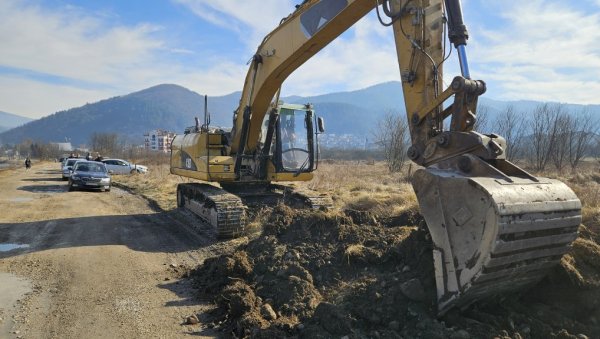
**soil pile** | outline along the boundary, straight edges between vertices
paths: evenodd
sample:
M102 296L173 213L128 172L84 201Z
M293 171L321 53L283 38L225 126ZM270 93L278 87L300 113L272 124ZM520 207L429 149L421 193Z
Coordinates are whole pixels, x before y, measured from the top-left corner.
M232 254L209 259L192 274L204 298L211 298L217 304L210 326L218 328L227 337L272 338L277 337L324 338L398 338L573 338L600 337L600 250L596 235L584 228L572 251L548 277L533 289L524 293L478 303L463 311L454 311L440 319L436 319L435 288L430 240L423 220L415 213L384 220L355 211L338 214L316 211L294 211L285 206L278 206L272 210L261 235L242 246Z

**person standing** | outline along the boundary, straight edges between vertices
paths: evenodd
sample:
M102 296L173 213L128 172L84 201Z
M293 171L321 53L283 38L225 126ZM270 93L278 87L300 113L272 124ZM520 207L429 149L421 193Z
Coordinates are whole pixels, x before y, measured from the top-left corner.
M25 161L25 165L26 169L27 170L31 168L31 160L29 156L28 156Z

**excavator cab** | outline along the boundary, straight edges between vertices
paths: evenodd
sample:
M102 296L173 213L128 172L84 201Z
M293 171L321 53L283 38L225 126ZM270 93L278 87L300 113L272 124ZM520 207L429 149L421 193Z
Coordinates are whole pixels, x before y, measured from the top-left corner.
M289 105L286 107L281 107L277 124L277 138L275 164L278 172L289 172L294 173L309 172L313 171L315 159L315 152L313 124L313 111L305 106L294 107Z
M316 118L312 105L284 104L280 102L270 115L266 116L263 122L260 145L263 160L261 170L266 172L265 178L269 181L303 181L312 178L312 172L316 169L318 161L318 135L324 131L324 123L322 118Z

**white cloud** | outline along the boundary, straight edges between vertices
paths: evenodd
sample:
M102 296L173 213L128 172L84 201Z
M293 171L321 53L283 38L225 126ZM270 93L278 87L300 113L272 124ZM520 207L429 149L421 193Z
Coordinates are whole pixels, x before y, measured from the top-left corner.
M160 37L161 27L146 23L129 26L112 24L105 12L95 15L70 6L50 10L18 1L6 0L0 2L0 39L2 46L0 65L12 71L0 73L0 110L32 117L39 117L60 110L139 90L162 83L177 83L202 93L211 92L221 94L240 89L244 75L245 65L234 65L226 60L218 60L198 66L178 61L174 56L190 55L192 51L172 46ZM209 53L197 57L210 61Z
M384 27L379 24L376 17L372 13L353 26L354 34L345 36L334 41L293 73L284 85L284 91L288 94L311 95L325 93L332 88L339 90L348 90L362 88L382 82L399 79L400 75L393 38L393 33L391 27Z
M162 42L152 37L152 33L160 28L146 24L142 24L132 27L104 27L103 22L97 18L74 11L45 11L38 7L24 5L20 2L2 1L0 5L0 40L3 46L0 56L0 65L71 78L102 83L109 82L118 76L122 76L125 68L147 61L153 51L163 46Z
M529 99L578 103L598 103L597 90L600 86L600 47L597 43L600 39L600 14L596 12L586 12L581 9L573 9L573 3L536 0L514 2L500 14L506 22L498 29L492 31L488 29L477 32L478 37L472 45L473 54L484 79L492 80L491 84L498 87L495 92L500 99Z
M94 13L70 6L50 9L15 0L2 0L0 4L0 40L2 44L0 66L17 71L0 73L0 110L35 117L117 95L121 95L162 83L176 83L203 94L220 95L241 89L247 69L246 61L266 34L277 26L281 18L289 14L300 0L226 1L192 0L172 0L219 27L201 34L222 35L222 27L238 33L238 41L245 56L223 57L223 49L231 43L194 49L191 45L176 45L168 35L170 28L151 23L121 24L111 12ZM530 1L511 1L509 7L499 3L486 4L485 9L496 8L504 23L489 22L489 12L467 21L473 35L468 47L474 76L488 81L489 95L500 99L526 99L549 100L579 103L598 103L600 80L600 12L571 8L579 4L560 2L556 0L534 0ZM313 95L336 90L354 90L385 81L400 79L391 27L381 27L374 14L370 14L351 28L352 32L337 39L296 71L284 84L284 94ZM451 59L445 66L445 79L447 83L458 70L457 62ZM586 0L587 5L600 5L600 0ZM465 5L474 4L479 0L469 0Z
M0 102L4 108L1 110L32 118L36 118L73 107L77 107L116 95L110 91L78 88L70 86L51 84L19 78L9 77L0 77Z
M242 41L252 48L257 47L264 35L271 31L279 24L280 20L294 10L294 2L289 0L234 1L194 0L173 0L187 7L197 15L205 20L221 27L235 31L240 34Z

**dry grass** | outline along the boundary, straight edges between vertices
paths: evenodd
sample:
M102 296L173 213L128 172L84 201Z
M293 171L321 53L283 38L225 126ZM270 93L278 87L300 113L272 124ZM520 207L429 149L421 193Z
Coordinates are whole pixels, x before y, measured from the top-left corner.
M399 214L409 209L417 209L416 197L411 186L407 181L407 173L390 173L383 162L377 162L373 164L353 161L336 161L334 162L322 163L316 172L313 180L302 185L315 190L328 193L333 199L336 207L353 209L372 212L378 215L394 215Z
M338 208L348 208L365 211L370 211L379 215L394 215L409 209L417 208L416 198L410 185L406 180L406 173L389 173L387 169L383 163L369 164L344 161L339 161L321 164L312 181L298 184L299 185L330 194ZM169 210L176 207L176 185L183 182L192 182L193 180L169 174L169 164L149 164L149 173L145 175L115 175L113 179L115 183L120 184L153 201L162 209Z
M342 209L352 209L371 212L377 215L386 216L398 215L407 210L415 210L419 208L416 197L409 182L407 181L408 173L390 173L383 162L368 164L364 162L348 161L329 161L325 163L321 163L312 181L300 183L297 185L327 193L333 198L335 206ZM155 202L161 209L168 210L176 208L176 187L178 183L194 181L189 179L169 174L169 164L149 164L150 171L148 175L114 176L115 182L121 184ZM573 189L582 202L583 206L583 224L596 233L600 232L600 172L595 165L591 164L573 174L566 173L560 174L551 171L535 175L560 179Z
M144 175L140 174L132 175L113 175L113 181L117 184L122 185L156 203L162 210L170 210L176 207L176 188L178 183L187 182L190 180L169 174L169 164L157 164L153 165L149 165L149 173Z

